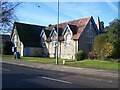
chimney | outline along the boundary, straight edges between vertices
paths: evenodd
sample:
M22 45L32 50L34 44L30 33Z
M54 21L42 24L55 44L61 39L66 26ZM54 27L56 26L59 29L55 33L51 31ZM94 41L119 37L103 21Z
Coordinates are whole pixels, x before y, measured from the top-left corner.
M52 25L53 24L49 24L48 27L51 27Z

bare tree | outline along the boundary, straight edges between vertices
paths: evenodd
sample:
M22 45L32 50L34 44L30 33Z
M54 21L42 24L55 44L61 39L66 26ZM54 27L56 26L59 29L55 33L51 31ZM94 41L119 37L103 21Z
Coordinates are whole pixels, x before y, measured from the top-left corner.
M17 6L21 4L21 2L10 2L7 0L1 0L0 3L0 8L1 6L0 13L0 17L1 15L0 19L1 17L0 24L0 31L6 33L7 31L7 33L11 31L13 26L14 21L17 19L16 15L15 14L15 10Z

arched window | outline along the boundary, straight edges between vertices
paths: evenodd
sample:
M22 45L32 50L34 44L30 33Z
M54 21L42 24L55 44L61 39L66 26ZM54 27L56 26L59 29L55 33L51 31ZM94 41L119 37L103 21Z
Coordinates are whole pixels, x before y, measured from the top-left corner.
M52 44L54 48L57 41L57 35L54 31L52 38L51 37L52 40Z
M66 45L69 46L70 44L71 38L71 34L67 34L66 37Z
M93 35L93 31L89 30L88 33L88 43L93 43L94 38Z

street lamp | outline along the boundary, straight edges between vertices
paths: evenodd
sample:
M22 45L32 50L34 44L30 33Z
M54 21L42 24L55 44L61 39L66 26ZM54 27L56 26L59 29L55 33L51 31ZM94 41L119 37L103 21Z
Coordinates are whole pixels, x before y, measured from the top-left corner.
M58 37L59 24L59 0L58 0L57 4L58 8L57 6L58 10L57 17L57 38L55 46L56 59L56 65L58 65L58 40L59 42ZM38 6L37 4L38 8L40 8L39 4Z
M58 36L59 24L59 0L58 1L58 6L57 4L58 8L57 19L57 37L56 50L56 65L58 65Z

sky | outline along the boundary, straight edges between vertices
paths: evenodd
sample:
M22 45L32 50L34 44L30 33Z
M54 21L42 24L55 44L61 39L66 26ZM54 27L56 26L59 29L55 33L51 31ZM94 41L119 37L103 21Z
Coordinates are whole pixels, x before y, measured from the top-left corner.
M105 26L108 26L109 24L113 19L118 18L118 2L60 2L59 5L59 23L65 22L68 21L74 20L91 16L93 16L93 17L95 21L96 22L98 15L101 21L103 21ZM16 20L19 22L25 23L38 25L47 26L50 24L56 24L57 22L58 10L58 6L57 8L58 3L56 2L24 2L19 6L17 7L15 13L18 19Z

